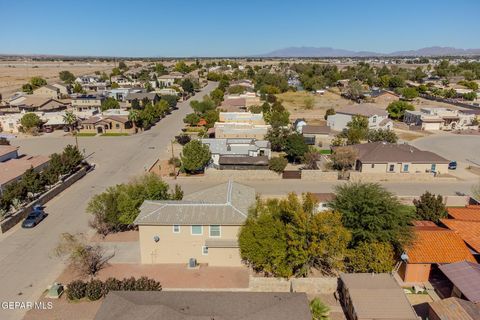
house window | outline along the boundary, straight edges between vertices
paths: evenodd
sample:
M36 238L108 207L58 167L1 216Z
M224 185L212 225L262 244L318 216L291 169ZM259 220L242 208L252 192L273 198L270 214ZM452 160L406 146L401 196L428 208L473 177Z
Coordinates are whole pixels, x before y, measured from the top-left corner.
M221 230L220 225L210 225L209 232L210 237L220 237L221 235Z
M208 246L202 246L202 255L208 255Z
M436 171L436 164L432 164L431 167L431 171L434 172Z
M395 165L394 164L390 164L388 168L389 173L390 172L394 172L395 168Z
M120 128L120 124L116 123L115 126L118 130Z
M374 123L376 123L377 119L377 117L375 116L373 116L372 121Z
M194 235L202 235L203 233L203 226L199 225L192 225L191 228L191 234Z
M371 167L372 169L375 168L375 164L371 164Z
M178 225L173 225L173 233L180 233L180 226Z
M403 167L403 172L408 172L409 170L409 165L408 164L404 164Z

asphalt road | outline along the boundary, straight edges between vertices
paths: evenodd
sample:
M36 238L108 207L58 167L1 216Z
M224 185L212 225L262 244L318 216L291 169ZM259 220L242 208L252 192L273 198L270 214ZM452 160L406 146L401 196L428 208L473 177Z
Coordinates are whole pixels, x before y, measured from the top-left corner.
M47 204L46 210L48 217L34 229L22 229L17 226L0 236L0 301L36 301L49 284L53 282L65 266L62 260L54 256L53 251L58 243L59 236L64 232L75 233L85 233L89 231L88 223L89 217L85 210L87 203L92 196L102 191L109 186L124 182L142 173L163 153L167 153L170 143L183 126L183 117L191 111L189 101L178 104L179 108L163 119L153 128L143 133L127 137L79 137L79 148L84 150L90 161L96 164L96 169ZM61 151L65 145L76 143L72 137L51 137L35 137L15 140L12 144L20 146L20 152L31 154L48 154ZM5 311L0 305L0 319L21 319L26 310ZM216 83L210 83L192 99L200 99L216 87Z

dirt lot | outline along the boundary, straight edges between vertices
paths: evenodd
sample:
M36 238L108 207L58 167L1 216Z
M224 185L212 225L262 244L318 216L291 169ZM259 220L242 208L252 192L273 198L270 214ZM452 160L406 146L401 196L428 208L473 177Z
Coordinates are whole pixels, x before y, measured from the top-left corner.
M297 92L287 92L277 95L277 98L281 100L283 104L290 112L290 119L294 120L298 118L305 118L311 125L316 123L320 124L324 122L325 111L329 108L333 108L335 109L352 103L351 101L343 98L339 95L327 91L322 95L316 95L303 91ZM313 98L314 102L313 108L308 110L305 107L306 101Z
M20 89L22 85L29 81L30 77L39 76L46 79L48 83L52 83L59 81L58 76L59 72L65 70L71 71L76 76L93 73L96 71L110 71L113 67L113 62L51 62L29 61L0 61L0 93L5 97Z

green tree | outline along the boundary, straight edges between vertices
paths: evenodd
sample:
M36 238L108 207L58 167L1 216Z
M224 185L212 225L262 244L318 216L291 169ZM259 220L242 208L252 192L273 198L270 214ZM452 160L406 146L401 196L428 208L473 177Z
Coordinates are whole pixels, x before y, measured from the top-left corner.
M37 171L32 167L28 169L27 169L23 175L20 181L22 181L20 183L24 185L26 190L34 195L39 193L45 190L45 185L44 181L42 181L40 173Z
M355 247L362 242L387 242L393 245L397 250L411 239L411 229L409 225L413 217L411 212L404 206L400 204L397 198L378 184L370 183L350 183L342 185L336 187L336 197L330 204L332 209L341 213L344 226L351 230L353 237L351 245Z
M320 214L315 214L316 202L311 194L305 194L301 200L293 193L288 195L287 199L280 200L276 199L271 199L264 201L258 200L256 205L249 215L245 224L240 230L239 239L240 250L242 258L256 270L272 275L284 277L297 276L306 276L311 268L315 268L325 274L334 274L343 269L343 261L347 245L350 239L350 233L342 226L340 214L332 212L324 212Z
M367 136L368 143L369 142L376 142L381 141L391 143L395 143L398 141L398 137L394 131L393 130L385 129L376 129L372 130L369 130Z
M187 93L191 93L190 94L195 92L195 88L194 84L189 78L185 79L181 82L181 86L183 90Z
M178 96L174 95L161 95L161 99L165 101L169 104L170 108L175 108L177 105L178 100Z
M73 92L76 93L84 93L84 91L80 83L75 83L73 88Z
M38 128L41 126L42 122L40 118L34 113L27 113L20 118L20 123L25 131L29 132L33 130L34 128Z
M59 72L59 76L60 80L68 84L72 84L75 80L76 78L72 72L64 70L66 71L63 71Z
M115 89L119 88L119 84L116 82L112 82L111 85L111 89Z
M169 192L168 184L164 182L156 175L150 173L137 178L126 184L122 184L107 188L105 192L95 195L89 202L87 206L87 212L93 215L90 225L97 230L98 233L105 235L111 232L115 232L124 230L130 226L138 215L140 207L144 200L182 200L183 192L177 185L172 193Z
M357 115L353 116L351 121L347 123L347 130L343 133L347 139L347 144L357 144L366 139L368 132L368 119L364 116Z
M198 140L192 140L184 146L181 155L182 166L185 171L190 172L194 172L202 170L209 162L211 158L211 154L208 146L204 144Z
M119 103L116 99L112 97L108 97L102 102L101 106L101 110L103 111L111 109L118 109L120 108L120 104Z
M199 117L196 113L191 113L187 115L186 116L183 120L183 121L191 126L195 126L199 123L200 119L200 115Z
M297 133L292 133L287 137L285 145L285 151L288 157L293 161L298 161L303 157L306 152L308 152L308 145L306 144L302 135Z
M240 85L233 85L235 86L230 86L227 90L229 94L241 94L245 92L246 92L246 88L244 86Z
M216 108L216 104L215 103L210 97L206 96L205 96L202 101L195 100L191 101L190 105L195 112L200 115L204 114L205 113L210 110L214 110Z
M291 134L291 132L288 128L275 126L270 129L269 129L266 136L265 135L265 140L269 141L271 146L271 150L279 152L279 151L283 151L285 149L286 141L287 137Z
M418 92L416 88L410 87L406 87L401 89L400 88L399 92L401 95L403 100L411 101L412 100L418 97Z
M415 108L412 104L410 104L404 101L394 101L389 104L387 108L387 111L391 119L403 120L404 115L406 110L412 111L416 109Z
M224 92L218 88L215 88L210 94L210 96L215 103L216 105L220 105L223 100L224 94Z
M418 200L414 198L413 203L416 209L416 218L419 220L428 220L437 223L443 218L447 218L447 211L441 195L436 196L427 191L422 194Z
M33 93L33 89L34 89L32 85L29 83L27 83L22 86L22 92L28 93L29 94Z
M363 92L364 90L362 84L358 81L349 81L345 94L351 99L354 100L358 100L363 97Z
M44 79L40 77L32 77L30 80L30 84L32 85L34 89L38 88L47 84L47 81Z
M474 101L477 97L477 93L472 91L472 92L465 93L462 95L463 99L470 101Z
M288 163L287 159L281 156L277 156L279 157L272 157L269 161L269 169L273 171L278 173L282 173L285 169Z
M75 114L71 111L66 111L64 116L63 114L63 121L68 127L72 132L77 123L77 118Z
M371 242L360 242L354 249L350 249L346 261L347 268L350 272L361 273L388 273L392 271L395 263L394 256L394 251L392 245L387 242L380 242L375 241Z
M398 88L403 87L405 86L405 82L404 79L399 76L392 76L389 81L389 87L392 88Z
M328 116L333 115L337 114L336 113L335 109L331 108L329 108L328 110L327 108L324 118L326 121L328 118Z

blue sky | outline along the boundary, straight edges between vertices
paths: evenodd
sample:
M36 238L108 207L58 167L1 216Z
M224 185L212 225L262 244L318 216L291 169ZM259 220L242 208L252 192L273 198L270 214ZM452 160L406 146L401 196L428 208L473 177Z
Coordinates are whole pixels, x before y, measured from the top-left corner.
M294 1L244 0L229 1L205 0L112 1L92 0L63 1L45 0L30 1L18 0L0 0L0 53L88 55L131 56L230 56L259 54L290 46L323 46L343 49L388 52L439 45L463 48L480 48L480 0L360 0L310 1L298 0Z

